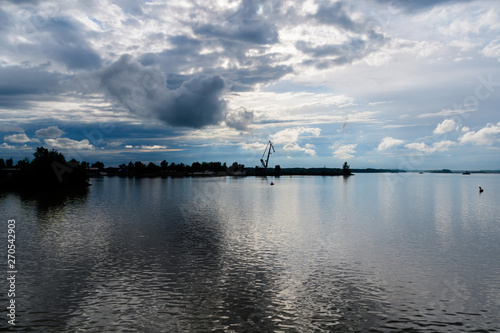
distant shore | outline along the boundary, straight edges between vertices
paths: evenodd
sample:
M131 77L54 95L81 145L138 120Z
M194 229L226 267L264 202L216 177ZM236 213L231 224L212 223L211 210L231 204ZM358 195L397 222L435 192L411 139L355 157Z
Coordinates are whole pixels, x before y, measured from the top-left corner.
M126 177L147 178L164 177L162 178L173 177L220 177L231 176L235 177L258 176L347 176L365 173L442 173L461 174L465 172L473 174L500 174L500 170L481 170L477 171L453 170L444 169L440 170L412 170L390 169L377 169L373 168L359 169L351 169L349 174L344 174L343 170L339 168L282 168L279 173L275 173L275 169L262 170L264 169L248 168L237 172L225 171L201 171L197 172L177 171L164 171L146 172L138 173L114 167L110 167L100 170L94 170L89 173L90 178L107 176L114 177Z

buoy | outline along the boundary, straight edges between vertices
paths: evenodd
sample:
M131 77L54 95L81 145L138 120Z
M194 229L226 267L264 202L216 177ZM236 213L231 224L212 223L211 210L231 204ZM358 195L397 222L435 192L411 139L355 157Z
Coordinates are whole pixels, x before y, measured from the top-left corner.
M271 182L270 185L274 185L274 182Z

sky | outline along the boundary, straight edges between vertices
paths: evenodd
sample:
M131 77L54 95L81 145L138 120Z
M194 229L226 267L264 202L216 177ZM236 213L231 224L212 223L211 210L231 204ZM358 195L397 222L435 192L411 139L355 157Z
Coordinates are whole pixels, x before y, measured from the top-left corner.
M500 169L500 2L456 0L264 1L136 1L128 0L72 1L0 0L0 158L32 158L35 148L41 146L60 151L67 157L114 166L131 161L185 163L219 161L231 164L236 161L250 167L258 165L268 141L272 141L276 150L269 163L283 167L341 167L346 160L352 168L449 169L461 170Z

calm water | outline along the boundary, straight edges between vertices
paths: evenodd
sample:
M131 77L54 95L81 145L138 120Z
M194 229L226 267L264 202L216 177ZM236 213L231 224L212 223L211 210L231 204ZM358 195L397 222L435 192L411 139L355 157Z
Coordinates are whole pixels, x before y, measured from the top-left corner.
M394 174L360 174L348 179L340 177L282 177L269 186L271 179L245 178L128 179L114 178L92 179L93 186L84 192L61 195L0 194L0 211L4 221L1 236L6 249L7 219L16 219L17 270L16 291L16 329L41 332L276 332L381 331L500 331L500 175ZM0 300L2 312L1 328L6 328L7 282L2 278ZM482 186L486 192L478 194L478 186Z

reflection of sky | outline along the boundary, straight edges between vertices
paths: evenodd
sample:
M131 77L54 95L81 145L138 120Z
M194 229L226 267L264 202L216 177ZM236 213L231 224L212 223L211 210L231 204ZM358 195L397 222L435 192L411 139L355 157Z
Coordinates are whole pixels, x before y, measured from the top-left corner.
M41 326L48 318L72 331L78 327L120 328L161 331L192 330L211 328L274 330L296 328L302 331L316 329L367 329L380 326L390 319L401 320L393 324L413 327L414 323L447 322L452 315L456 322L483 324L491 317L484 310L494 313L498 306L488 293L498 287L498 236L500 232L497 219L498 177L479 175L405 175L361 174L345 179L341 177L221 178L149 179L107 178L96 180L87 194L73 196L40 206L39 199L23 197L21 201L10 195L1 197L0 208L10 207L6 212L12 215L22 205L19 256L23 255L19 286L25 322ZM489 185L480 197L476 187L478 182Z
M42 145L58 149L70 157L117 166L131 160L181 162L207 161L238 162L254 167L269 138L276 141L282 166L340 167L346 159L355 167L385 167L415 169L492 169L498 166L498 155L490 152L498 150L500 127L497 115L499 80L498 61L499 3L484 0L400 1L373 0L324 2L314 0L305 2L269 3L260 1L220 2L208 6L193 2L143 1L130 5L130 1L82 3L72 1L62 4L54 2L6 1L0 10L0 156L18 160L31 155L35 147Z

